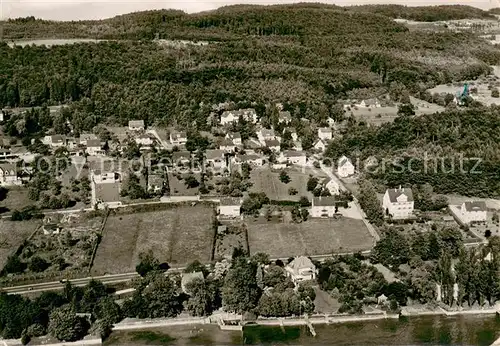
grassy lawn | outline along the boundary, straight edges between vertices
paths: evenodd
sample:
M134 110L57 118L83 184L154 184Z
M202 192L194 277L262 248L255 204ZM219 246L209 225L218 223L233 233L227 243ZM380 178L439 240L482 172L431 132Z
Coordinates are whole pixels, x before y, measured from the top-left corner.
M198 205L193 207L183 206L165 210L138 212L128 214L110 215L106 224L102 240L98 248L92 272L96 274L132 272L137 264L139 253L147 251L151 249L156 257L162 262L166 262L172 265L181 265L186 264L194 260L207 261L211 259L213 241L212 216L212 207Z
M352 252L367 250L371 248L373 244L373 239L366 228L362 220L351 219L345 217L338 220L309 220L301 224L285 223L267 223L260 221L248 221L248 232L250 251L253 254L259 252L263 252L269 254L271 258L282 258L300 255L320 255L333 253Z
M27 221L19 222L9 221L4 219L0 219L0 268L3 268L9 255L15 253L18 248L25 240L28 236L34 232L36 228L40 225L40 221Z
M312 198L312 194L307 191L307 182L309 178L309 173L300 171L293 169L288 169L286 170L291 180L288 184L282 183L279 178L279 172L274 172L267 168L265 169L256 169L251 172L251 181L253 182L253 186L251 187L250 192L265 192L268 197L272 200L289 200L298 201L301 196L306 196L310 199ZM295 195L291 196L287 191L291 188L294 188L299 192Z
M28 196L28 189L24 187L18 186L20 187L8 187L8 191L6 199L0 202L0 209L6 212L22 209L24 207L35 204L35 201L31 201Z
M170 190L171 196L194 196L198 194L199 189L198 187L194 188L188 188L185 183L184 179L180 180L175 176L171 173L168 173ZM201 175L198 173L192 175L196 178L199 183ZM182 177L184 178L192 174L190 174L182 174Z

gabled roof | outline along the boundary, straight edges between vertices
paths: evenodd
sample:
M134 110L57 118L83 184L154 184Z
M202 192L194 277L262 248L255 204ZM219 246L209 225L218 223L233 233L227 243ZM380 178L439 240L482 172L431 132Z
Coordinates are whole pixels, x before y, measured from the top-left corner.
M230 139L225 138L221 140L220 145L221 146L235 146L235 145L231 139Z
M284 152L284 156L289 158L292 157L301 157L306 156L305 152L301 151L297 151L289 150Z
M172 158L173 160L182 159L190 159L191 157L191 153L188 151L177 151L172 153Z
M172 138L179 139L183 138L187 138L186 132L182 131L180 132L175 132L171 133Z
M7 163L1 163L0 166L0 170L3 172L16 172L17 170L17 169L16 165Z
M483 201L468 201L464 203L466 211L472 212L485 211L487 210L486 203Z
M101 142L97 139L88 139L87 141L87 145L85 146L90 147L101 147Z
M338 166L341 167L345 165L347 163L351 163L352 165L352 163L346 156L342 156L339 160Z
M65 138L65 136L61 135L52 135L51 138L52 143L60 143L64 142Z
M220 150L206 150L206 157L208 160L212 159L219 159L223 157L224 153L224 151Z
M279 114L279 119L289 121L291 120L291 113L288 111L280 111Z
M274 131L273 129L269 129L263 128L259 131L260 133L263 137L274 137L275 135Z
M280 146L280 142L277 140L265 140L265 143L266 147L275 147Z
M128 123L129 127L144 127L144 120L130 120Z
M319 128L319 132L324 133L331 133L332 131L332 129L327 127L321 127L323 128Z
M224 197L220 199L220 205L223 206L239 206L243 203L242 202L241 198L235 197Z
M313 197L312 202L312 206L335 206L335 204L336 200L334 196L322 196L318 197Z
M316 268L315 266L309 258L304 256L301 256L297 257L286 266L288 267L294 271L298 271L304 269L310 269L315 270Z
M317 139L314 143L313 146L315 146L320 143L324 145L322 146L326 146L325 142L321 139Z
M228 137L231 139L241 139L241 136L239 132L230 132L229 134L228 132Z
M411 189L409 188L398 188L394 189L387 189L386 193L390 194L389 195L389 198L391 203L396 203L398 198L402 195L406 195L407 197L408 202L410 202L414 200L413 194Z
M81 133L79 139L80 137L80 141L85 141L98 139L98 138L95 134L91 133Z

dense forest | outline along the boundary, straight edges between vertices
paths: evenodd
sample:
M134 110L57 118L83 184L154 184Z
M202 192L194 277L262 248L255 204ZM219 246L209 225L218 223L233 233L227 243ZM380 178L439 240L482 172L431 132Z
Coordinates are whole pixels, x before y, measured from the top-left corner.
M399 5L394 5L365 5L348 7L350 10L375 13L383 15L388 17L404 19L416 21L429 22L478 18L476 19L494 19L494 16L490 13L470 6L460 5L423 6L419 7L414 7Z
M150 124L157 122L204 126L212 104L234 100L244 107L252 102L262 106L272 102L288 103L294 116L310 118L323 109L331 110L337 99L352 96L358 92L408 89L412 92L418 92L436 84L465 79L472 79L489 72L489 66L500 61L500 53L484 41L470 34L448 32L424 34L413 32L383 15L318 4L300 4L276 6L232 6L205 13L189 15L179 11L152 11L129 14L102 21L70 22L51 22L27 18L3 22L3 33L6 38L59 37L82 37L132 39L48 47L42 46L10 47L5 43L0 46L0 106L38 106L54 104L72 103L72 109L66 116L71 122L87 122L81 129L88 130L101 121L124 123L131 118L143 118ZM210 40L211 44L174 47L151 41L155 38L189 38L195 40Z
M500 159L500 107L493 106L489 108L476 108L465 110L452 110L423 117L401 116L392 123L383 125L379 128L368 127L363 123L354 124L343 137L332 142L328 149L328 155L335 159L346 153L358 153L362 161L373 155L379 160L379 167L368 170L367 174L385 184L392 186L430 183L438 193L455 193L472 196L500 196L500 167L498 163Z

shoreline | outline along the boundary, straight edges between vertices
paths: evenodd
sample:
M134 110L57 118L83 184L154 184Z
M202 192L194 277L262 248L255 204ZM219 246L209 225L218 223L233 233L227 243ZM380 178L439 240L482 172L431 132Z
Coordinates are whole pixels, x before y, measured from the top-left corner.
M242 322L236 315L232 318L223 321L238 322L227 324L220 321L224 320L216 316L212 316L204 318L196 317L187 317L168 319L159 319L143 320L135 319L121 322L114 325L112 331L129 330L136 330L152 328L187 325L218 325L220 330L235 331L243 331L244 327L265 326L278 326L282 327L289 326L312 326L318 324L335 324L383 320L395 320L404 317L442 316L447 317L482 315L493 315L500 312L495 308L485 309L476 309L456 311L447 311L441 308L438 310L426 310L419 311L404 309L399 313L385 313L354 315L329 315L305 317L281 318L258 319L254 321Z

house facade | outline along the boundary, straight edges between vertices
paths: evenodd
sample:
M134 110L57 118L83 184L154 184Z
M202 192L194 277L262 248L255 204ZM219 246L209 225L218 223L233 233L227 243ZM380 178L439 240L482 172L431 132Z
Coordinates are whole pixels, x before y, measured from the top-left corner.
M257 132L257 137L259 141L263 146L265 142L266 141L275 140L279 139L278 138L275 134L274 130L262 128L258 131Z
M48 135L43 138L42 143L47 145L53 148L57 148L62 147L66 145L66 140L65 136L61 135Z
M144 120L130 120L128 123L128 129L131 131L142 131L145 129L145 125Z
M170 133L170 142L174 145L185 145L187 141L187 136L186 132L182 131L183 132L174 132Z
M315 266L310 259L304 256L297 257L285 266L285 270L287 274L292 280L296 284L305 281L312 280L316 280L317 270Z
M257 115L255 109L251 108L247 109L242 109L230 111L224 111L221 116L221 125L226 125L238 122L240 117L246 121L253 123L256 123L258 119L257 120Z
M332 131L330 128L326 128L326 127L324 128L319 128L318 131L318 138L324 141L328 141L332 139L333 135Z
M338 161L337 169L337 173L341 178L347 177L354 174L355 172L355 168L351 161L346 156L342 156Z
M231 132L227 134L226 134L225 138L231 140L234 144L239 146L242 145L242 140L241 136L239 132Z
M280 142L277 140L266 140L264 144L265 144L264 146L268 148L272 151L276 153L279 153L280 151Z
M313 197L310 215L314 218L329 218L333 217L335 213L336 199L331 196L326 197L322 196L318 197Z
M460 209L461 213L461 218L464 222L468 224L486 222L487 220L487 209L485 201L467 201L462 204Z
M384 195L383 200L383 206L384 210L387 215L391 215L395 219L406 219L410 217L413 213L414 209L414 199L412 191L410 188L402 188L400 187L395 189L387 189Z
M319 139L313 144L313 148L318 151L320 152L324 152L326 149L326 145L323 140Z
M226 162L225 154L223 150L206 150L206 165L214 169L221 170L225 169L227 167Z
M101 156L105 155L104 149L103 151L102 148L100 141L96 139L91 139L93 140L87 140L86 148L85 151L87 155L92 156Z
M291 113L288 111L280 111L278 117L278 123L280 124L284 123L285 124L289 124L292 120Z
M220 143L219 148L219 149L225 152L231 153L236 151L236 146L233 142L232 140L224 138Z
M227 197L225 198L221 198L220 200L220 204L218 210L218 212L219 216L227 218L235 218L240 217L241 213L242 198L237 198Z
M300 166L306 166L307 161L307 157L305 153L306 152L298 151L284 151L283 156L288 164Z
M17 176L17 169L15 164L10 164L6 163L4 164L0 164L0 185L3 186L11 186L20 185L22 184L22 180Z

